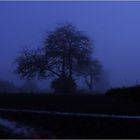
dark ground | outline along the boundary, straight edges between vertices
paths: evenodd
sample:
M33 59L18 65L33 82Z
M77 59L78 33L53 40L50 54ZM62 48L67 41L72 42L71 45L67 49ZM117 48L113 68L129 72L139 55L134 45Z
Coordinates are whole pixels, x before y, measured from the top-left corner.
M140 101L136 101L130 98L119 98L106 95L92 95L88 94L78 95L57 95L37 94L27 94L19 93L13 94L15 93L7 94L9 93L1 94L0 95L0 108L5 108L22 109L41 110L54 111L73 112L95 113L101 113L116 114L120 114L127 115L125 114L131 115L129 114L136 115L140 115Z
M47 135L48 132L56 138L114 138L140 138L140 120L131 119L120 119L106 118L90 117L86 117L55 115L42 114L42 115L34 113L9 112L5 112L1 111L0 114L3 117L13 120L21 122L24 124L27 124L33 127L39 128L43 132L40 138L49 138ZM95 113L115 114L130 115L140 115L140 102L133 100L130 98L123 99L110 96L94 95L57 95L35 94L19 94L21 93L14 94L10 94L0 94L0 108L28 109L33 110L61 111L66 112L72 112ZM14 138L16 137L7 135L3 136L4 133L0 133L0 138Z

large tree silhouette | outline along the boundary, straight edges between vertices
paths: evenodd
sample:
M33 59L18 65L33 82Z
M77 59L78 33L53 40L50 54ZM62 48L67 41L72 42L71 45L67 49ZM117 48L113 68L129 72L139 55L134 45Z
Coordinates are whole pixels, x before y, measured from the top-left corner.
M93 49L93 43L89 37L84 33L80 31L74 26L71 24L65 24L58 26L52 31L48 32L48 33L44 41L44 46L41 48L34 50L24 50L21 55L17 57L16 61L18 65L17 66L16 72L23 78L28 77L26 78L31 78L35 76L38 76L39 78L54 77L56 78L54 82L52 83L52 87L56 89L56 90L60 89L65 92L71 90L69 89L73 89L76 85L74 81L74 77L78 74L82 75L80 74L86 69L84 68L89 66L89 62L91 62ZM68 88L63 88L67 86L65 85L70 85L66 87ZM58 86L61 85L60 87Z

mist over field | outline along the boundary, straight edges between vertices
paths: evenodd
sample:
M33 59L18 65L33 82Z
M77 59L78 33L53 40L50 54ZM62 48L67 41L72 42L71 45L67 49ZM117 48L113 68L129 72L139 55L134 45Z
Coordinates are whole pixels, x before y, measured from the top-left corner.
M102 89L102 86L106 85L105 90L111 87L116 87L131 86L136 84L136 79L139 83L140 77L139 68L139 51L140 41L139 43L140 29L139 27L140 23L140 19L139 15L140 11L140 2L135 2L131 1L127 2L116 1L104 2L95 2L97 1L88 2L84 1L84 2L42 2L8 2L0 1L0 24L1 22L0 31L0 49L1 47L0 56L0 63L1 67L0 72L0 78L3 80L7 80L13 82L17 85L21 86L25 82L19 79L18 75L15 75L13 72L16 65L14 62L14 60L24 47L31 48L36 48L41 46L47 32L51 30L59 24L65 22L70 22L90 36L94 41L94 50L93 57L97 58L105 68L107 74L108 80L101 84L98 89ZM37 82L40 88L44 89L50 89L48 79L41 81L41 80ZM83 81L79 84L83 87Z
M138 1L84 1L8 1L0 1L0 138L50 138L55 139L60 138L78 138L82 139L93 138L140 138L140 67L139 63L140 57L140 2Z

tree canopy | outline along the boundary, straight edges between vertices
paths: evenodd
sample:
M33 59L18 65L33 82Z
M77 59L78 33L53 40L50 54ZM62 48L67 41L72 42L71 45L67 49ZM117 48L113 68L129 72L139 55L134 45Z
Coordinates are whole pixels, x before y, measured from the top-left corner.
M17 66L16 73L20 75L22 79L23 78L31 78L35 76L38 76L39 78L54 77L56 78L55 83L52 84L56 86L58 83L56 82L64 81L60 84L62 87L66 86L67 82L72 84L69 85L74 85L74 77L85 74L85 69L87 74L88 70L84 68L91 67L92 56L93 50L93 41L83 32L79 30L74 26L71 24L62 24L64 25L57 26L54 30L47 33L47 35L44 40L43 45L42 47L35 50L24 50L20 56L16 58Z

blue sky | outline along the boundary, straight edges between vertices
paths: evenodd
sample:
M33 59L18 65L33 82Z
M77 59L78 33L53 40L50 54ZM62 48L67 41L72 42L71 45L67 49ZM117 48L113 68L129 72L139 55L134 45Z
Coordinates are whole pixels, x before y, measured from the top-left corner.
M13 75L14 66L13 62L15 58L24 47L34 48L42 46L42 42L45 37L46 32L54 28L57 24L65 22L71 22L81 30L86 32L94 41L95 49L95 57L97 57L108 71L110 75L111 86L114 87L126 85L132 85L136 83L136 79L140 80L140 18L140 1L135 2L131 1L127 2L116 1L108 2L95 1L89 2L51 2L31 2L27 1L21 2L2 2L1 0L0 5L0 63L1 67L0 72L0 78L6 79L10 79L15 82L19 81L18 76Z

